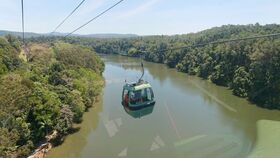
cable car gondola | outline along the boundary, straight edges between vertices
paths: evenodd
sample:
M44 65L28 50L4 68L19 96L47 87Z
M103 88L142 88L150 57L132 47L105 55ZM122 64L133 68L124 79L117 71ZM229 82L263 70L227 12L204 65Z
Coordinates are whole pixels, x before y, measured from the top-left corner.
M138 81L138 82L131 83L127 83L123 86L122 99L122 105L129 108L133 110L135 110L143 108L150 106L152 106L155 104L154 95L152 88L152 86L146 81L142 80L142 78L144 75L144 69L142 61L141 63L142 71L142 75Z

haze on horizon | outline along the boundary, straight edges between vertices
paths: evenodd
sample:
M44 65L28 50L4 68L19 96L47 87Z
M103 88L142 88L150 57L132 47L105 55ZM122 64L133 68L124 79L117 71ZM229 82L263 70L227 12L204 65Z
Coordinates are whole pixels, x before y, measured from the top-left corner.
M260 23L261 25L275 23L279 24L280 6L280 1L274 0L220 0L205 0L203 1L191 0L126 0L118 6L87 26L75 33L78 34L118 33L125 34L152 35L159 35L164 34L168 35L177 34L182 34L199 31L213 27L229 24L251 24ZM56 26L82 1L80 0L61 0L57 1L53 0L25 0L25 28L26 32L46 33L53 31ZM84 4L66 22L56 32L70 32L93 17L118 1L119 0L86 0ZM21 8L20 1L12 0L0 0L0 30L21 31Z

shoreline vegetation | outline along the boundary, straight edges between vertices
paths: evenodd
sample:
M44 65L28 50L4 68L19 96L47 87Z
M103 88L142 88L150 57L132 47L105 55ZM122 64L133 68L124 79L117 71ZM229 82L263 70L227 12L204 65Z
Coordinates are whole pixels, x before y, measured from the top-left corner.
M31 157L43 157L47 151L51 149L52 147L61 143L67 134L71 134L75 129L73 125L81 122L83 114L87 109L91 108L96 101L104 85L102 74L104 70L104 64L96 53L89 48L81 45L65 43L60 41L49 43L41 43L29 42L27 46L29 52L23 52L19 39L10 35L0 38L0 141L0 157L5 157L16 158L27 157L33 153Z
M100 54L113 54L124 55L132 57L141 57L147 61L166 64L169 68L175 68L179 71L198 76L203 79L208 80L217 85L227 87L231 89L233 94L246 99L260 107L270 109L280 109L280 37L270 37L246 40L224 43L211 44L198 47L170 50L171 48L175 48L185 46L199 45L215 41L224 40L279 33L280 31L280 25L276 24L261 25L257 23L248 25L225 25L220 27L216 27L199 32L182 35L164 36L147 36L130 38L112 39L99 39L75 37L70 37L62 40L69 43L85 45L90 47ZM32 41L50 41L60 39L60 37L42 37L30 39Z

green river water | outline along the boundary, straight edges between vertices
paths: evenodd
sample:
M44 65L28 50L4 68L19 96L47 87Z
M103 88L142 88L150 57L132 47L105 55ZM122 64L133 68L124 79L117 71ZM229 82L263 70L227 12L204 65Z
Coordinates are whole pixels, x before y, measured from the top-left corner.
M136 158L225 158L239 158L246 157L251 151L256 141L256 122L259 120L280 120L280 112L262 109L250 103L246 100L232 95L231 91L224 87L220 87L202 79L184 74L168 68L164 64L159 64L144 62L145 70L145 74L144 79L150 82L153 87L155 95L156 103L154 107L146 108L139 111L130 111L123 108L121 100L122 87L126 81L136 81L141 74L140 63L139 59L131 58L120 56L102 56L106 66L104 76L106 83L100 101L84 115L84 119L82 123L78 125L79 131L66 137L62 145L54 148L48 153L47 158L115 158L119 157Z

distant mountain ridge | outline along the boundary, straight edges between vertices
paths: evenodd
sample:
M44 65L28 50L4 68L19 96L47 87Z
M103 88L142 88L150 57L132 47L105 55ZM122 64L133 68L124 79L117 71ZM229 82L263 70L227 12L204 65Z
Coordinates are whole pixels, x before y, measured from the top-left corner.
M10 31L4 30L0 30L0 36L4 36L10 34L16 36L22 36L22 32ZM38 37L43 35L41 34L39 34L30 32L26 32L25 35L26 38L34 37Z
M80 37L97 38L127 38L138 37L138 35L134 34L125 34L109 33L105 33L103 34L90 34L86 35L74 34L72 36ZM41 33L25 32L25 37L28 38L34 37L47 36L63 36L67 35L67 33L63 33L55 32L51 34L52 33ZM10 31L4 30L0 30L0 36L4 36L10 34L14 35L15 36L22 36L22 32Z

